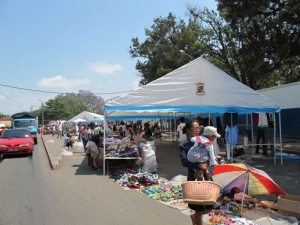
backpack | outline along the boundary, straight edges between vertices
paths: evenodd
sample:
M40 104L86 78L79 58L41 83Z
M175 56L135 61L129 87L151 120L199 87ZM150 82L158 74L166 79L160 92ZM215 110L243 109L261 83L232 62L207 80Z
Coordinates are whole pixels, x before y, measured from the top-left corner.
M201 137L202 136L192 137L191 141L195 143L193 147L190 148L187 155L187 160L193 163L200 162L205 162L209 161L209 153L207 147L208 146L212 145L212 142L208 141L203 141Z

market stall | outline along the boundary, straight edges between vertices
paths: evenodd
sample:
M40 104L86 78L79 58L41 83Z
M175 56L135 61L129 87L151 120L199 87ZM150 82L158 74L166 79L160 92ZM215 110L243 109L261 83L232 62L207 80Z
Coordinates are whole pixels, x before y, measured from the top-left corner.
M143 113L147 112L154 113L188 113L237 113L241 114L256 113L280 113L280 107L276 104L261 94L236 80L232 77L202 58L197 58L189 63L148 84L133 91L126 95L106 103L104 107L105 113L105 117L109 120L114 113L119 112L118 116L135 116L137 117ZM281 132L280 134L280 145L282 150ZM279 133L281 125L279 115ZM274 164L276 161L276 154L274 158ZM275 135L276 129L273 130ZM131 111L131 115L127 114ZM274 146L276 144L274 139Z
M191 212L184 200L182 189L182 184L186 182L186 177L179 175L170 180L168 180L155 174L144 172L138 170L125 168L124 170L111 170L109 174L110 178L114 179L116 183L126 190L135 190L146 195L150 198L163 204L181 211L185 215L190 216ZM273 224L280 225L295 225L299 223L296 217L284 215L261 203L264 201L261 201L254 205L248 205L244 204L240 201L227 197L222 190L218 196L217 200L213 209L209 212L203 215L203 222L206 224L242 225L269 225Z
M125 162L130 161L138 160L140 156L138 149L138 147L136 143L128 137L126 137L122 138L114 135L109 137L108 138L107 136L105 146L106 144L105 153L105 164L107 172L109 172L109 168L110 162L116 161L120 162L121 161Z

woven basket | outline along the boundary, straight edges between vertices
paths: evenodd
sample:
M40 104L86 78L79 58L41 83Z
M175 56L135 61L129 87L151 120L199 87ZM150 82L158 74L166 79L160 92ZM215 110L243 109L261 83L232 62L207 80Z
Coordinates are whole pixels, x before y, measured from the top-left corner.
M220 191L221 187L218 183L211 181L189 181L181 184L182 187L183 199L185 203L193 204L198 205L215 205L220 194Z

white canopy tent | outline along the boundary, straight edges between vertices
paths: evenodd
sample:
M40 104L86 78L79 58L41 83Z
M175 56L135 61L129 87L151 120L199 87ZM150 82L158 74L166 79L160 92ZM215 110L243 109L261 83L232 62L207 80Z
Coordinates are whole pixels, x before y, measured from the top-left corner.
M104 120L104 116L99 114L93 113L86 111L84 111L80 113L74 117L69 120L70 121L75 122L79 122L93 120L102 120L102 121Z
M114 111L112 112L107 112L109 113L105 116L111 120L156 120L174 118L180 118L181 116L185 116L190 115L190 113L174 112L160 112L140 111Z
M202 58L197 58L191 62L146 85L137 89L126 95L106 103L104 109L107 111L129 111L168 112L191 112L195 113L202 112L218 113L231 112L231 113L238 112L280 112L279 106L261 94L236 80L221 70Z
M140 113L150 112L155 113L177 112L206 113L258 113L262 112L269 113L280 112L280 107L265 96L259 93L247 86L241 83L204 59L200 57L158 79L148 84L133 91L126 95L106 103L104 108L105 114L108 119L114 115L128 117L128 112L136 116ZM280 144L281 142L281 132L280 134ZM282 125L279 122L279 127Z

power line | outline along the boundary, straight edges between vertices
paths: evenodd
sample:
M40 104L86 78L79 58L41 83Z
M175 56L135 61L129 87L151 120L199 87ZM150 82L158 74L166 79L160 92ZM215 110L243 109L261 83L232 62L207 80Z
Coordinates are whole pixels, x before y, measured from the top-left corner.
M19 104L23 106L27 106L23 104L23 103L16 99L14 99L9 96L5 94L0 92L0 94L4 96L8 99L12 101L14 103Z
M7 88L12 88L16 89L29 91L36 92L46 93L57 94L66 94L68 93L59 92L49 91L39 90L26 88L13 86L8 85L4 84L1 84L0 82L0 86L9 87ZM127 93L132 91L131 89L130 91L126 91L112 92L95 93L93 94L99 94L97 95L104 94L112 94Z

